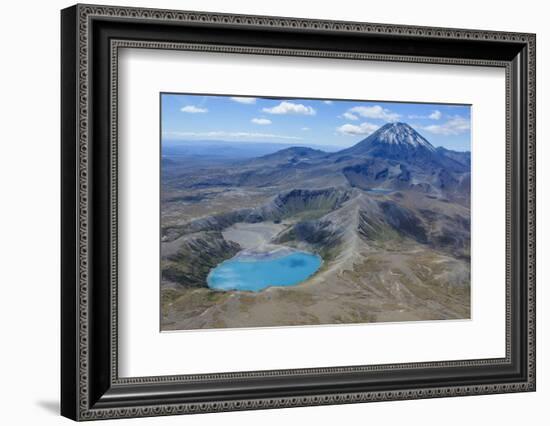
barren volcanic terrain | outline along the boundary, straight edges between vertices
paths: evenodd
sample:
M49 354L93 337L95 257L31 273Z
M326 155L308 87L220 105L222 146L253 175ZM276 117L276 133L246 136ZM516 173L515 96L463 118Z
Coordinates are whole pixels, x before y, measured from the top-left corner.
M429 320L462 319L470 317L470 154L435 147L406 123L389 123L349 149L331 153L304 147L292 147L256 158L210 162L191 161L186 157L165 157L162 162L161 236L161 330L170 330ZM280 250L300 250L320 256L323 264L310 278L296 285L283 287L269 286L261 291L215 290L208 286L208 275L220 262L249 253L271 253Z

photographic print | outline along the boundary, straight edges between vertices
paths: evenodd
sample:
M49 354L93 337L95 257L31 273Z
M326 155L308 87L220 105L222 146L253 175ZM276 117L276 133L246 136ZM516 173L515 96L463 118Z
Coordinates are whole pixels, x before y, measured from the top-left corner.
M471 106L453 104L241 96L231 95L161 93L160 134L161 144L160 309L161 331L253 327L268 327L464 319L470 319L470 280Z

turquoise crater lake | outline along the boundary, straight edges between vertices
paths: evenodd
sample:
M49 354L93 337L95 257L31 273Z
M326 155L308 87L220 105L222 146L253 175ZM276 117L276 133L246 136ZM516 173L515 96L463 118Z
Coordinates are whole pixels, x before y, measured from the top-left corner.
M231 290L253 291L257 292L271 286L292 286L304 281L314 274L322 264L322 260L320 256L304 252L292 252L281 256L236 257L225 261L211 270L207 278L208 286L213 289L226 291Z

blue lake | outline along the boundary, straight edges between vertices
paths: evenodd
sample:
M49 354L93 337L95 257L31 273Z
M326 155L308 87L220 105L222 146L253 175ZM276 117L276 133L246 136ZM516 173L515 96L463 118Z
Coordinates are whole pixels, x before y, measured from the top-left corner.
M313 275L322 264L322 260L319 256L304 252L294 252L282 256L271 258L234 258L223 262L209 272L207 282L209 287L216 290L229 290L260 291L271 286L290 286L298 284Z

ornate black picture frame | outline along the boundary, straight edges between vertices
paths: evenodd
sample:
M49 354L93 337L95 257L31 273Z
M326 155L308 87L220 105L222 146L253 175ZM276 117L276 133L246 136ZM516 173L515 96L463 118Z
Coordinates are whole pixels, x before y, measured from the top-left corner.
M77 5L61 11L62 43L62 147L62 264L61 303L62 337L61 414L75 420L84 420L287 407L529 391L535 391L535 35L517 33L222 14L86 5ZM118 376L117 277L117 54L120 47L189 50L369 60L502 67L506 72L507 146L506 163L506 303L506 354L505 358L421 363L353 366L329 366L325 368L172 376L123 378Z

